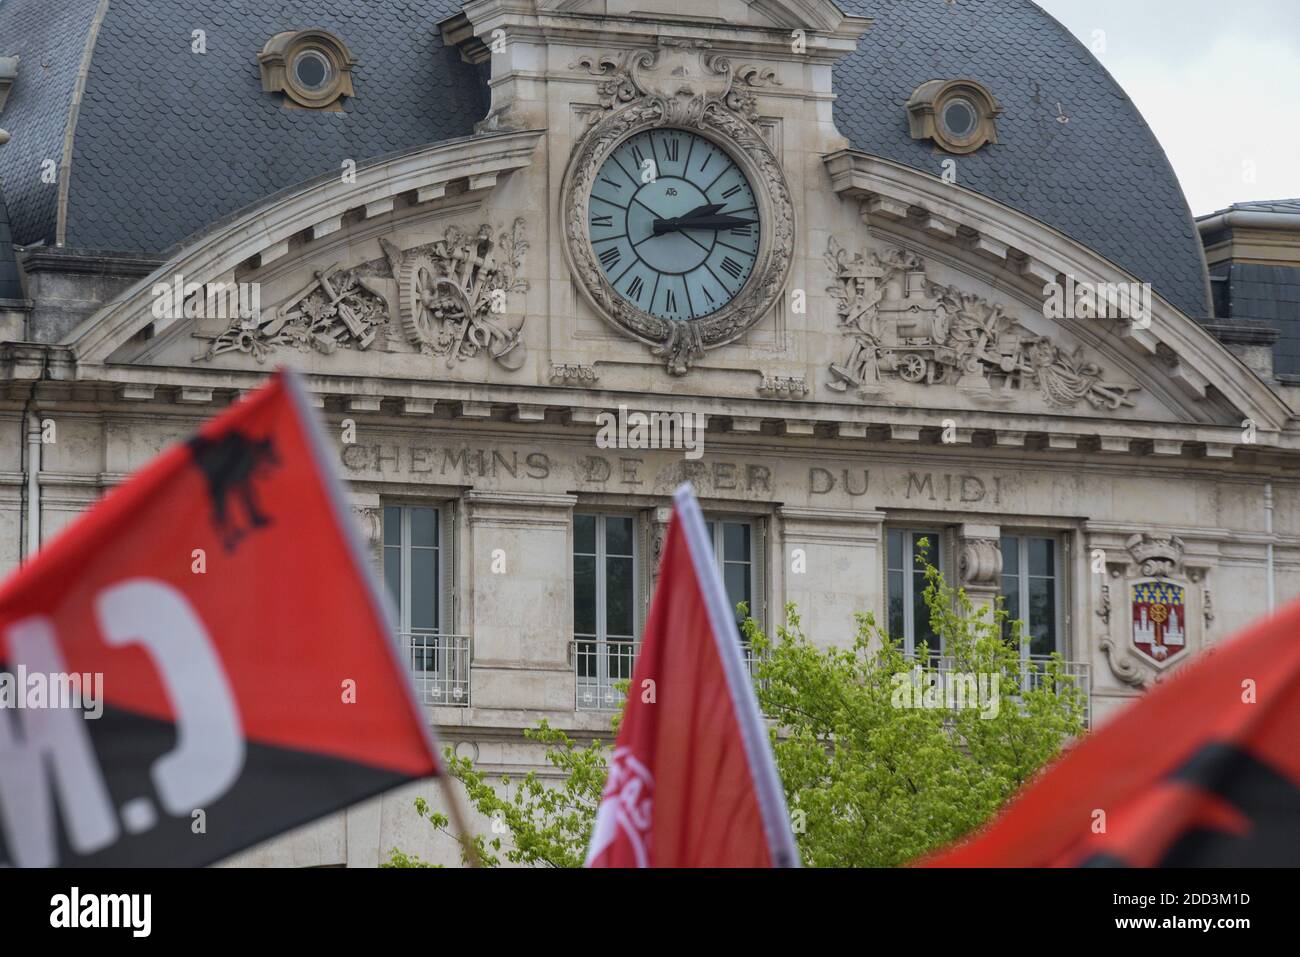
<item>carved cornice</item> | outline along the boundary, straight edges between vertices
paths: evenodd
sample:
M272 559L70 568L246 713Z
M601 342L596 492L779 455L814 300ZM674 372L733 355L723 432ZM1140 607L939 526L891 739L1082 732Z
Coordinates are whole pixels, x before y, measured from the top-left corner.
M565 42L610 45L642 42L656 35L693 39L702 38L733 47L775 54L790 54L792 31L804 30L806 48L800 56L813 62L833 62L855 50L859 39L872 26L873 18L847 15L831 0L750 0L770 23L711 22L698 18L675 18L672 10L656 13L651 5L635 12L620 15L603 9L587 11L589 0L470 0L461 11L440 23L445 44L460 48L465 59L481 56L493 29L504 29L510 39L555 43Z

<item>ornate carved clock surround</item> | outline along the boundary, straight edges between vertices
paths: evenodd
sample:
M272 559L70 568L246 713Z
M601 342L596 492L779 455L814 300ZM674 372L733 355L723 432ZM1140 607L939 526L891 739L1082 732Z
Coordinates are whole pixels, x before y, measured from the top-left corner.
M756 124L755 88L776 82L773 72L746 65L735 69L728 58L712 53L704 41L680 41L661 38L657 48L632 50L619 57L583 58L575 65L604 78L598 87L603 108L589 116L590 126L577 143L565 173L562 195L566 259L584 294L602 318L619 331L648 345L656 356L664 357L669 373L682 376L705 351L736 341L765 316L782 292L792 264L795 224L790 192L779 162ZM714 142L734 159L753 185L762 224L758 254L752 274L737 296L719 311L698 319L678 321L655 316L634 306L615 291L599 267L588 236L588 200L595 176L610 153L630 135L658 128L678 128L695 132Z

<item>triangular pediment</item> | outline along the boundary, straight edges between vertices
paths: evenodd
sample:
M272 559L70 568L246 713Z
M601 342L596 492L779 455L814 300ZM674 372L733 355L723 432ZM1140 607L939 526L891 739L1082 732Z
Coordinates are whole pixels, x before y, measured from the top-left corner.
M634 19L642 17L690 22L711 22L732 24L742 27L800 29L828 33L837 31L848 18L836 4L827 0L537 0L538 12L575 13Z

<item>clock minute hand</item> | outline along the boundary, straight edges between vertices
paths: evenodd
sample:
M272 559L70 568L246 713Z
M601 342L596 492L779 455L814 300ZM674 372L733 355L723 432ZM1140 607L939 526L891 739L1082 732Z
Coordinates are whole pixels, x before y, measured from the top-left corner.
M710 216L722 209L725 204L703 204L678 217L673 217L665 219L655 219L653 223L654 234L658 235L681 228L681 225L699 217Z
M717 230L747 225L752 225L758 222L754 219L746 219L724 215L722 216L705 216L695 219L686 220L680 223L678 229L708 229Z

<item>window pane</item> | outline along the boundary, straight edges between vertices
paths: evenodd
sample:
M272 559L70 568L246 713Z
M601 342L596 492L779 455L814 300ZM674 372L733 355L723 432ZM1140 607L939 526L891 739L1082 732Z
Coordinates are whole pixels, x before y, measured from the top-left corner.
M1029 558L1028 563L1028 573L1032 576L1055 576L1053 540L1044 538L1029 538L1027 541Z
M607 637L611 639L618 637L629 638L633 635L634 580L632 559L621 557L606 557L606 619Z
M751 529L749 523L724 523L723 527L724 545L724 560L732 562L750 562L750 539Z
M1055 619L1055 581L1049 578L1031 578L1029 582L1029 606L1028 636L1030 640L1030 655L1048 655L1056 650Z
M999 542L1002 555L1004 577L1018 576L1020 567L1019 560L1019 538L1004 535Z
M904 565L903 542L903 532L892 530L887 532L887 569L903 569Z
M412 546L431 547L436 547L438 543L437 510L432 508L411 508L410 532Z
M923 570L924 565L927 564L938 567L939 539L938 534L917 532L912 534L913 564L913 570Z
M606 537L605 542L607 555L629 556L633 555L633 520L629 517L620 517L610 516L605 518Z
M385 583L394 608L400 611L401 605L401 548L394 546L385 546L383 550Z
M383 508L383 541L386 546L398 546L402 545L401 536L401 520L402 508L394 506L388 506Z
M1004 599L1003 606L1008 615L1003 622L1003 638L1009 640L1014 621L1021 618L1020 599L1020 582L1018 576L1007 574L1002 576L1002 585L1001 594ZM1004 569L1008 567L1004 563Z
M574 546L575 552L594 555L596 551L596 516L587 514L574 514Z
M589 555L574 555L574 627L575 635L595 636L596 632L596 557Z
M913 585L914 590L913 599L914 640L913 645L914 649L924 642L928 644L929 651L933 654L937 654L942 650L931 626L930 611L925 602L924 592L925 586L924 578L920 576L914 576Z
M437 627L437 595L438 589L437 556L436 550L427 548L413 548L410 552L411 573L410 592L411 603L410 616L411 629L433 629Z
M749 564L727 563L724 566L724 579L729 604L734 612L739 603L744 602L752 615L753 611L750 590L750 568ZM737 623L744 619L737 615Z
M905 637L905 613L904 574L900 571L889 571L888 576L888 633L891 638L897 640Z

